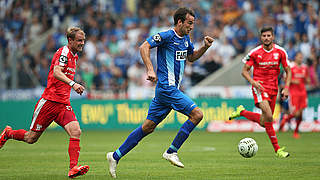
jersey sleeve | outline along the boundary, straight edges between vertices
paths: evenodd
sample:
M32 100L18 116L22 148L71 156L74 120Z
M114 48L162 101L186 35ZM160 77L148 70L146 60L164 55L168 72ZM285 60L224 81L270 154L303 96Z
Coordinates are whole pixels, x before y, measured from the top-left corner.
M287 52L283 49L281 51L281 63L284 68L290 65L288 58Z
M68 61L67 55L68 53L66 49L64 47L63 49L59 49L55 54L53 58L53 63L56 67L56 65L64 67L67 65Z
M147 38L147 42L150 44L151 48L160 46L164 44L171 36L169 31L165 31L167 32L161 32L151 36Z
M254 54L252 51L248 53L242 60L242 62L250 66L252 66L254 63Z

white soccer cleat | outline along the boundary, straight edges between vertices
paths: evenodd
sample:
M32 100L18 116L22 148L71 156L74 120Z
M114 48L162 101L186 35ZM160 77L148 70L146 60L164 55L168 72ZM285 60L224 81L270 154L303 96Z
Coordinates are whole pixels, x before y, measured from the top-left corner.
M110 174L112 178L116 178L116 172L117 162L113 157L113 152L108 152L106 155L106 159L108 160L109 166L109 174Z
M183 168L184 168L184 165L180 162L179 157L178 157L176 152L174 153L170 153L172 154L167 153L167 152L166 150L163 154L163 158L167 160L172 164L178 167Z

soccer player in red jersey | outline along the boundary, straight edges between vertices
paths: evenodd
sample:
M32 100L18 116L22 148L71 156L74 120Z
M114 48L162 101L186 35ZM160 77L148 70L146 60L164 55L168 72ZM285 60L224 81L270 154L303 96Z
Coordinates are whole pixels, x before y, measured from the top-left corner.
M17 130L13 130L9 125L4 129L0 136L0 147L1 149L8 139L12 139L32 144L36 142L42 134L45 129L54 121L58 124L63 127L70 137L68 151L70 159L70 169L68 176L71 178L86 174L89 169L89 166L85 165L84 166L78 165L78 159L80 151L80 146L79 146L81 131L80 126L70 104L70 92L72 87L80 96L84 92L85 88L81 85L73 81L76 69L76 65L78 58L77 52L81 52L84 46L85 40L85 34L79 27L72 27L67 30L66 35L68 40L68 44L58 49L54 55L48 75L48 83L40 99L36 104L29 132L23 129Z
M242 75L252 86L252 91L254 98L255 106L261 109L262 114L252 112L248 111L241 105L237 107L237 110L230 115L229 119L233 119L237 117L243 116L250 120L258 123L265 128L273 146L277 156L283 158L288 157L289 153L284 151L284 147L280 149L275 131L272 124L273 122L273 116L278 90L278 76L280 72L280 65L281 63L287 75L286 78L285 87L281 93L283 99L288 97L288 88L290 84L291 76L291 71L288 65L288 57L286 52L284 49L273 42L274 38L273 27L265 27L261 29L260 36L262 44L250 51L246 57L241 60L245 63L242 71ZM253 79L250 74L250 70L253 65Z
M298 132L299 126L302 120L302 115L303 111L307 106L307 97L306 86L305 88L306 83L310 83L310 79L308 73L308 69L306 65L302 63L303 59L303 54L300 52L298 52L295 57L295 62L291 64L292 78L291 83L289 89L289 105L290 113L288 116L284 116L279 129L282 130L286 122L287 122L294 117L295 117L296 121L296 127L294 131L293 137L295 138L299 138L299 136Z

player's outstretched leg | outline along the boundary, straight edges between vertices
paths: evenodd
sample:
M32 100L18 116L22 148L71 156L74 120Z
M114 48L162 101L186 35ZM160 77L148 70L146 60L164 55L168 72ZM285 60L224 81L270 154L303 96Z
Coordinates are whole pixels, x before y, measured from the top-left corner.
M242 116L251 121L258 123L260 125L261 125L260 122L261 115L258 113L253 112L245 110L245 108L241 105L237 107L236 111L232 112L230 116L229 115L229 120L231 120L238 117Z
M87 173L89 169L89 166L87 165L78 165L80 166L75 166L71 169L70 170L68 174L69 179L70 178L74 178L78 176L83 175Z
M11 130L13 129L9 126L6 126L6 127L2 132L0 136L0 150L2 148L9 138L9 135L8 134L10 130Z

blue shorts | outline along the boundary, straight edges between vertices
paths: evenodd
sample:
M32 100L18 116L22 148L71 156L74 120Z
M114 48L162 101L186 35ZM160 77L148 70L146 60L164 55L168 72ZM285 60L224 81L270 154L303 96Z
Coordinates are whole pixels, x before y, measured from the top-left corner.
M170 112L173 109L188 116L194 108L198 107L197 106L192 100L179 90L177 88L173 87L168 88L164 89L165 88L160 88L157 86L155 94L155 97L153 98L149 108L147 119L151 120L157 124L159 124Z

